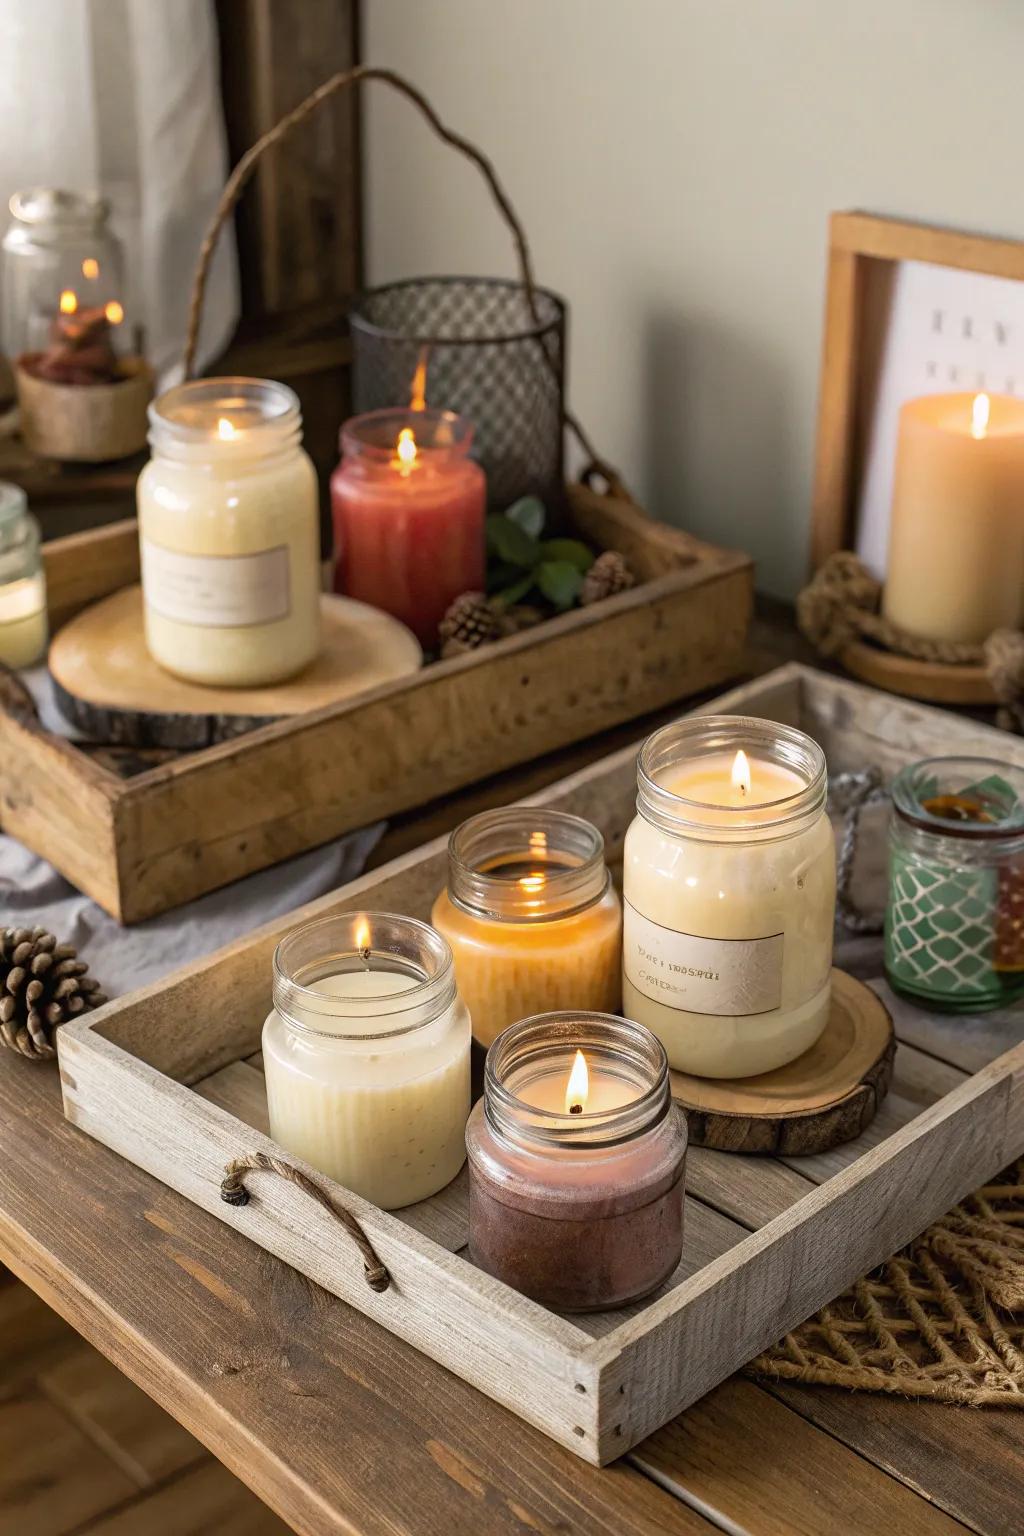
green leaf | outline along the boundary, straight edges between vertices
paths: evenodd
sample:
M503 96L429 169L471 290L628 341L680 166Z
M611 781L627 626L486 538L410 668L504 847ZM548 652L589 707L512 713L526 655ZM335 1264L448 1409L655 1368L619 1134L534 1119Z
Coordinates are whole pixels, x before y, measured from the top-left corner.
M583 582L583 575L576 566L567 561L545 561L537 567L537 581L543 595L560 611L564 611L572 607L577 598Z
M546 515L545 508L541 500L535 496L526 496L519 499L506 510L505 516L522 529L533 539L538 539L545 523Z
M489 593L496 594L509 585L518 581L522 574L522 568L500 560L488 561L486 576L486 588Z
M518 581L496 593L494 600L505 607L510 607L518 603L534 585L535 577L533 571Z
M542 561L568 562L584 573L589 570L596 557L590 549L580 541L569 538L557 538L540 543L540 553Z
M486 532L488 549L503 561L519 568L532 568L539 560L539 546L523 528L503 514L493 514L487 517Z

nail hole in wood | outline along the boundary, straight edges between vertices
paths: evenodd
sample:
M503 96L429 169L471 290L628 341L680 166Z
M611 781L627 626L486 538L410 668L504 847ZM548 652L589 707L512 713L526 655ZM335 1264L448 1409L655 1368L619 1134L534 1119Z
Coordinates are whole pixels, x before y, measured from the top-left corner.
M587 1389L585 1385L581 1383L575 1383L575 1390L580 1393L585 1393Z
M625 1386L621 1384L618 1390L619 1395L625 1395Z
M574 1426L574 1433L578 1436L582 1438L585 1434L585 1430L579 1426Z

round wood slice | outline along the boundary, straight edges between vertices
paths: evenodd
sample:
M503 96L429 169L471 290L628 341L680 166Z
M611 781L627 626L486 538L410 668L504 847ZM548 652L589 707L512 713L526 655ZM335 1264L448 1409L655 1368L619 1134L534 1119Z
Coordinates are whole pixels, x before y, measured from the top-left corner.
M783 1068L754 1077L733 1080L702 1078L672 1071L673 1096L687 1111L690 1143L732 1152L796 1156L822 1152L858 1137L872 1120L890 1085L896 1043L892 1022L883 1004L867 986L837 968L832 974L832 1004L829 1022L817 1045Z
M318 709L416 672L422 664L422 648L407 627L377 609L344 597L322 595L322 650L316 661L293 679L265 688L231 689L200 686L175 677L152 660L145 643L141 586L126 587L82 612L56 633L47 659L57 702L66 719L92 739L127 746L195 749L232 738L280 718Z
M921 661L888 652L864 642L851 642L842 648L838 658L844 669L860 680L898 695L940 704L993 706L997 701L984 667L980 665L955 665Z

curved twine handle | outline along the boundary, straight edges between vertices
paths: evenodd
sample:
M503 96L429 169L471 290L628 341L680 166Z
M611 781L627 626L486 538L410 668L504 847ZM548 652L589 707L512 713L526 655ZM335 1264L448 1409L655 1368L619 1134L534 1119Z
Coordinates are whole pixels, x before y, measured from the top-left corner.
M251 1198L244 1181L244 1173L252 1171L270 1172L295 1185L339 1221L358 1247L363 1259L365 1279L370 1288L378 1292L386 1290L392 1281L389 1272L380 1259L358 1220L347 1208L332 1201L322 1189L298 1169L287 1163L263 1153L257 1153L234 1159L225 1166L225 1174L220 1187L222 1201L237 1207L246 1206Z
M183 359L184 379L189 379L193 374L200 321L209 268L222 227L229 218L264 151L283 141L327 100L354 85L377 79L411 101L440 139L464 155L479 169L512 235L522 283L534 322L540 324L530 253L523 228L490 160L469 141L446 126L423 94L401 75L391 70L367 65L334 74L252 145L236 165L226 183L201 246L191 294ZM563 404L563 419L588 459L588 472L598 471L619 494L627 494L616 471L600 458L578 420ZM540 348L550 367L555 366L543 342Z

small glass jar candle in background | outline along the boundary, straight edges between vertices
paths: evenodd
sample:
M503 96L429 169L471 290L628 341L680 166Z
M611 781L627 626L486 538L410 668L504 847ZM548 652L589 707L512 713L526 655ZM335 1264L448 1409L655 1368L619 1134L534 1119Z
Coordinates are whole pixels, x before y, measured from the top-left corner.
M460 991L469 1009L474 1037L486 1047L510 1024L529 1015L570 1007L606 1012L617 1010L621 996L621 907L605 864L603 839L595 826L570 814L523 805L487 811L464 822L450 837L448 886L436 899L431 920L452 946Z
M38 522L28 510L25 492L17 485L0 482L0 662L14 669L28 667L41 660L46 651L48 635L45 576L42 565Z
M834 839L826 813L826 765L820 747L801 731L765 720L723 715L681 720L654 733L644 744L638 764L638 814L627 834L624 864L624 1012L650 1027L664 1043L672 1067L695 1075L738 1078L769 1071L799 1056L818 1040L828 1020L835 899Z
M109 303L128 304L122 247L109 224L109 204L100 198L66 190L37 187L16 192L10 199L11 222L3 237L0 270L0 345L9 358L46 345L53 317L62 311L62 298L71 297L77 310L100 310Z
M262 1044L272 1136L281 1146L381 1208L394 1209L425 1199L452 1181L465 1161L464 1132L470 1105L470 1038L468 1012L458 996L450 948L434 930L416 920L387 913L325 917L297 929L280 943L274 956L273 1009L265 1024Z
M484 1097L476 1104L466 1132L470 1169L470 1253L474 1263L524 1294L561 1311L591 1311L621 1306L650 1293L670 1276L681 1257L686 1133L684 1116L672 1101L665 1052L651 1032L630 1021L604 1014L563 1012L520 1021L503 1032L487 1052Z
M901 770L892 784L893 816L890 826L889 892L885 923L885 969L892 988L928 1005L956 1011L984 1011L1007 1004L1024 992L1024 771L1011 765L977 758L928 759Z
M201 684L240 687L267 685L293 676L317 656L320 640L319 514L316 473L301 444L301 417L298 399L290 389L275 382L238 378L211 378L184 384L168 391L150 406L152 458L140 474L137 490L147 644L154 659L172 673Z
M470 423L455 413L424 408L374 411L347 421L341 431L342 458L330 481L337 560L335 590L387 611L407 625L427 649L437 648L439 623L451 602L465 591L483 591L485 579L485 538L486 482L482 468L469 457L473 430Z

